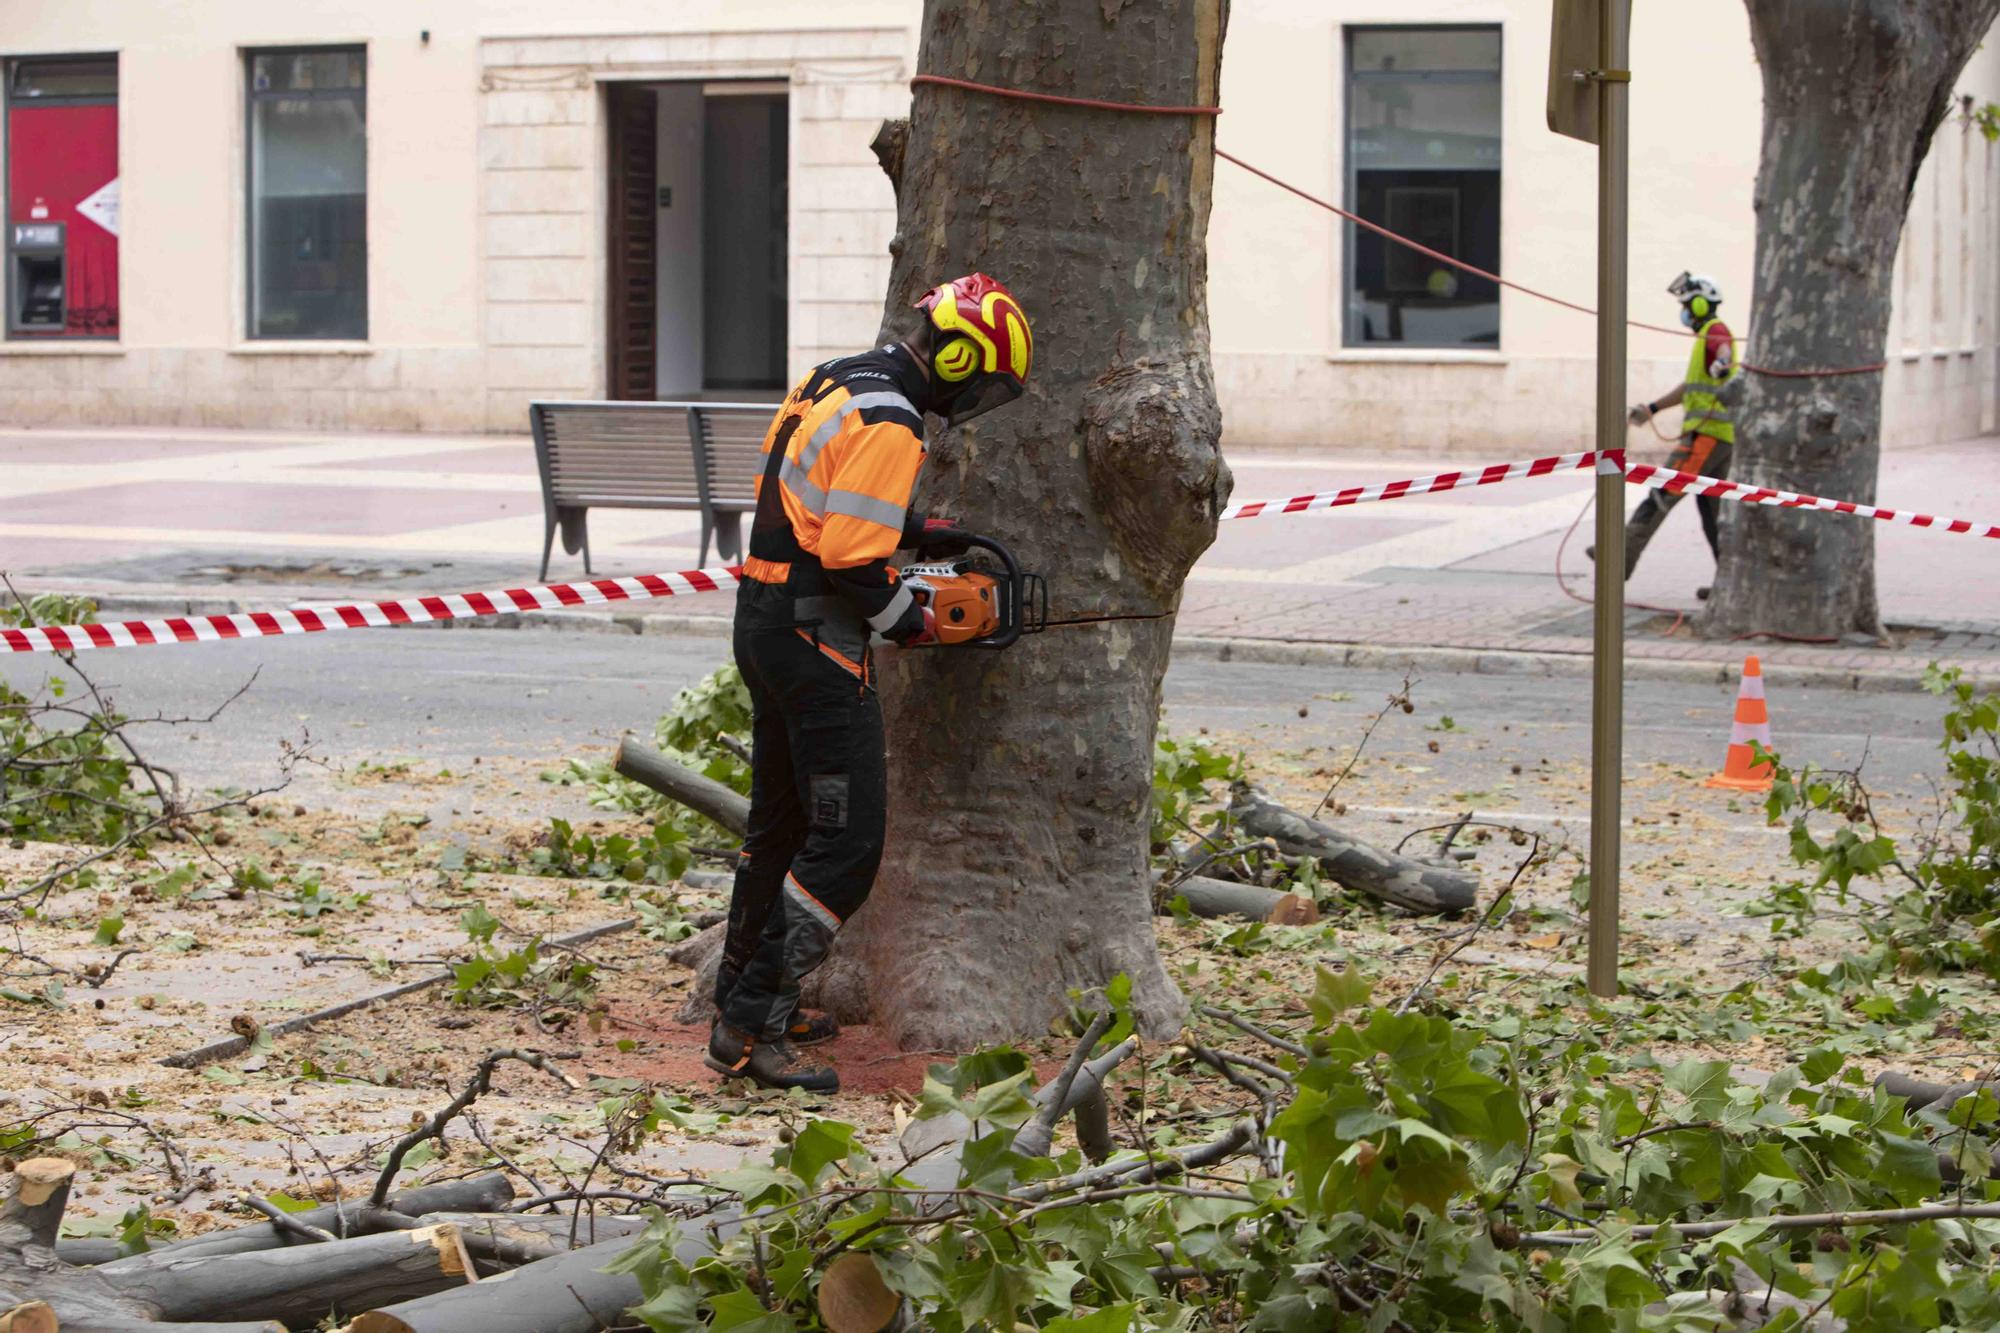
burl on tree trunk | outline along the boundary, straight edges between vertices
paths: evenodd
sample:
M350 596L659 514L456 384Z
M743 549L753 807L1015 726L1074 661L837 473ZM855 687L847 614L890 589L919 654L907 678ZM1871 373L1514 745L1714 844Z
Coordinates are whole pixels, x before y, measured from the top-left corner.
M1034 328L1035 367L1026 397L956 430L933 434L917 504L1001 539L1048 581L1053 627L1002 652L935 650L879 653L880 684L890 735L888 852L872 899L848 926L817 992L841 1018L874 1020L905 1047L954 1047L1044 1032L1072 987L1090 989L1128 972L1142 1030L1160 1035L1177 1029L1184 1006L1158 961L1149 893L1148 837L1153 739L1176 609L1186 572L1210 542L1229 489L1209 355L1205 236L1211 200L1212 117L1120 114L1006 100L919 84L900 158L899 217L883 337L909 329L912 303L929 285L977 269L1000 279L1022 300ZM923 72L1054 93L1147 104L1214 104L1225 16L1225 0L1029 0L1005 5L929 0L918 61Z
M1749 361L1781 369L1828 369L1883 362L1895 259L1911 189L1965 63L2000 13L1999 0L1746 0L1764 88L1762 149L1756 190L1757 238ZM1809 636L1882 633L1874 570L1873 519L1728 504L1720 566L1705 628L1723 636L1770 630ZM1872 374L1802 378L1750 376L1738 418L1734 476L1754 484L1864 502L1876 499L1883 376Z

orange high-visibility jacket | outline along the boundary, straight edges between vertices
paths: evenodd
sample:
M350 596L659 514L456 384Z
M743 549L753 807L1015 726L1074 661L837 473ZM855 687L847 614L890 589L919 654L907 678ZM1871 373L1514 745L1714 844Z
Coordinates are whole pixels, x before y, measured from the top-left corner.
M764 442L766 468L758 483L759 505L744 576L763 584L787 586L797 597L836 591L873 630L897 639L921 624L921 615L887 561L923 524L910 510L911 497L925 456L922 409L927 383L921 366L899 343L815 366L795 387L777 413ZM775 474L780 507L770 506L763 491Z

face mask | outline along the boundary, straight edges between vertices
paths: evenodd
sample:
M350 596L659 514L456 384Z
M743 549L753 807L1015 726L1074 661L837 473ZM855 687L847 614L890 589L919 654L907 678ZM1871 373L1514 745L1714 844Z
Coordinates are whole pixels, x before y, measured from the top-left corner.
M1686 328L1693 329L1696 325L1696 321L1690 308L1683 306L1680 312L1680 321Z

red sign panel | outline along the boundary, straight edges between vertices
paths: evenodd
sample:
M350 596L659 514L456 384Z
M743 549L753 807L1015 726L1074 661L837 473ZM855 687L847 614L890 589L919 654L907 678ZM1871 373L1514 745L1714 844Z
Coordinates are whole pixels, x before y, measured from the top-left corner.
M34 106L16 102L8 108L8 229L10 240L19 237L21 224L62 224L62 326L42 332L17 325L14 336L106 337L118 334L118 251L119 207L117 109L115 103ZM51 234L36 228L32 235Z

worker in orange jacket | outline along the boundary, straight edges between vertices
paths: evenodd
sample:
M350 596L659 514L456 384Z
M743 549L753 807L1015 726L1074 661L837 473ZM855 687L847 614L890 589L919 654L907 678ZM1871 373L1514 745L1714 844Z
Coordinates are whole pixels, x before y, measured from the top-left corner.
M910 500L924 459L924 413L955 426L1021 395L1029 373L1033 344L1024 310L1003 285L979 273L933 287L916 305L923 315L907 339L816 366L794 388L772 421L735 616L733 646L754 710L751 811L732 896L706 1064L771 1088L837 1089L837 1072L799 1051L838 1035L832 1018L799 1010L801 980L824 961L836 933L869 896L883 849L887 798L883 726L869 659L872 636L909 648L935 641L935 624L887 561L896 550L949 551L955 527L914 513Z

